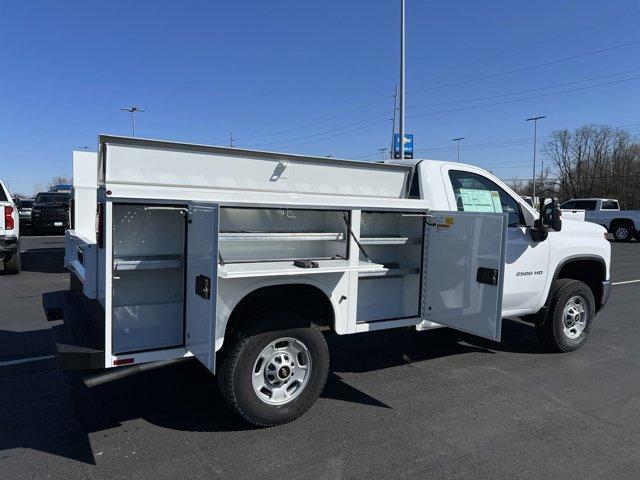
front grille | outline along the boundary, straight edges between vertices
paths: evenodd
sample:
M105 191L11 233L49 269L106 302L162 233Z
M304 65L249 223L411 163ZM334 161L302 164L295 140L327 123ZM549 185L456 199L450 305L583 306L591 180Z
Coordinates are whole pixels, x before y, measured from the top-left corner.
M43 220L60 221L65 221L67 220L67 216L66 212L59 212L61 213L55 212L56 213L50 212L41 212L38 216L38 218Z

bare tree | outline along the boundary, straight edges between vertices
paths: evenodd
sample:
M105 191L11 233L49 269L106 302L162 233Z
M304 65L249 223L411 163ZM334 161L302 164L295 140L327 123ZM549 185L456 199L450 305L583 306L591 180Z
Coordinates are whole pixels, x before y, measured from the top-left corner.
M553 132L550 140L543 145L543 151L550 159L556 172L555 176L554 187L562 201L569 198L606 197L618 198L626 208L640 208L640 140L631 136L628 132L613 129L607 126L585 125L572 132L563 130Z

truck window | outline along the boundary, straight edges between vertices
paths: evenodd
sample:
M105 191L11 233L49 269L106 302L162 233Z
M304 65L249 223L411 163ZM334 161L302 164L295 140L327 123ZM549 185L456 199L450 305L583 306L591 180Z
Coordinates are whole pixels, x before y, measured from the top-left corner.
M593 211L595 210L597 205L597 201L595 200L576 200L573 208L576 209L589 211Z
M0 202L4 202L8 201L7 197L4 191L4 189L0 183Z
M601 210L606 210L608 209L613 210L617 210L619 209L619 205L617 201L607 200L602 200Z
M561 209L574 209L576 208L575 204L577 203L574 201L567 201L560 206Z
M508 223L510 227L515 226L520 226L524 224L519 203L491 180L475 173L464 171L450 170L449 175L457 202L458 211L497 211L488 202L490 198L496 198L496 192L500 210L509 214ZM469 197L474 191L481 192L486 192L470 200Z

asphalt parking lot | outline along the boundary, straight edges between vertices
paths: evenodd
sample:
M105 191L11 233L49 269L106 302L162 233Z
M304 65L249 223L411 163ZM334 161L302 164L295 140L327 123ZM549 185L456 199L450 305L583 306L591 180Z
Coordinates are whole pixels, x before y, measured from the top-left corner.
M640 478L640 283L623 283L640 279L640 244L613 244L612 279L615 284L609 306L598 317L585 348L565 355L544 353L531 326L505 319L501 344L443 330L415 334L402 330L344 337L331 336L332 371L323 394L312 410L294 423L259 431L239 421L223 404L213 378L196 363L176 365L133 376L88 390L72 375L60 373L52 358L53 340L41 307L40 293L68 288L68 275L62 267L64 237L23 237L23 272L17 277L0 275L0 479L70 478L239 478L328 479L351 478L487 478Z

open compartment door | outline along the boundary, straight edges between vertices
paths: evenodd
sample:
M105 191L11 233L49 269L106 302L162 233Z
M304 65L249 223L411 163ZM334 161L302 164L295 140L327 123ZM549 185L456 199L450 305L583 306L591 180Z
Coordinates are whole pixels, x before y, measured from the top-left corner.
M421 315L423 319L493 340L499 341L501 333L501 314L506 241L507 214L490 213L447 212L430 212L425 227L424 266Z
M186 257L186 304L185 308L186 318L186 348L202 363L213 372L215 366L215 339L217 282L218 226L219 212L217 204L205 203L191 203L188 210Z

